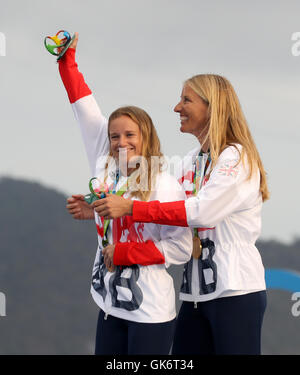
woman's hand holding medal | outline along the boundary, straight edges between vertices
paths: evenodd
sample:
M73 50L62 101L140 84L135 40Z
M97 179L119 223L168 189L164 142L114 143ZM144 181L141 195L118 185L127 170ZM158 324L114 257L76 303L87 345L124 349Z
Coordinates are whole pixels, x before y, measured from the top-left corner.
M128 215L132 215L133 201L129 199L125 199L115 194L106 194L105 198L93 202L91 206L94 208L98 215L104 217L105 220L113 219L124 216Z
M94 213L93 209L89 204L85 202L84 197L83 195L79 194L75 195L73 195L67 199L67 205L66 207L70 215L71 214L72 215L74 219L81 220L93 220L94 218Z

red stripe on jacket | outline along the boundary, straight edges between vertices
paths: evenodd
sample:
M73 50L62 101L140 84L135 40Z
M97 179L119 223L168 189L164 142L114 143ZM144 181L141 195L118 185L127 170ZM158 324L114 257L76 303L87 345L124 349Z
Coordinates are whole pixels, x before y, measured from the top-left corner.
M143 265L144 266L156 264L165 264L165 259L163 255L157 248L152 241L148 240L148 241L141 243L132 242L118 243L116 244L114 253L113 262L116 265L125 265L129 266L135 264Z
M188 227L185 206L185 201L166 202L162 203L158 201L142 202L138 201L134 201L133 206L133 220L136 222L144 222L161 224L173 226Z
M122 265L126 266L137 264L144 266L155 264L164 264L165 260L164 256L154 244L153 241L149 240L145 242L136 242L134 241L121 243L117 241L115 248L113 261L115 265ZM126 223L127 224L126 228L129 229L129 236L131 238L130 234L135 230L134 225L133 218L128 216ZM97 231L99 235L103 238L104 234L103 218L101 216L102 223L102 227L96 224ZM113 228L120 226L120 219L113 220ZM118 232L124 229L124 225L121 229L120 227ZM131 231L129 227L133 228Z
M76 50L73 48L69 48L66 52L64 56L59 61L59 70L61 77L69 98L71 104L74 103L81 98L86 96L91 95L91 91L85 82L82 74L78 70L78 66L75 60L75 56Z

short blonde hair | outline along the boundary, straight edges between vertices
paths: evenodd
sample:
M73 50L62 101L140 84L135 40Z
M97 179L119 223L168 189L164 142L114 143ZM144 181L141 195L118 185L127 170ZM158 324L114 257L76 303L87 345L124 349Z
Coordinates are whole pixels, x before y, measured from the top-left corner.
M248 179L252 177L254 171L258 167L260 174L260 190L263 201L269 199L270 194L268 189L267 182L266 173L250 131L237 96L234 89L229 81L225 78L221 76L213 74L201 74L192 77L184 82L185 84L192 88L208 105L209 127L207 137L205 141L208 139L212 161L212 169L216 164L217 160L222 151L229 146L239 143L242 147L242 151L240 156L240 160L244 161L244 155L246 155L248 160L250 170Z

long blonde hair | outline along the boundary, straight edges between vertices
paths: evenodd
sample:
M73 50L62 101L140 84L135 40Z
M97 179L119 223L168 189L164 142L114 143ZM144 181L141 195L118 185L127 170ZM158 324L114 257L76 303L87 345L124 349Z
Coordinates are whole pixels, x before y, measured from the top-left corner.
M141 133L142 143L141 161L138 168L138 177L131 185L133 186L128 186L131 196L136 197L144 201L147 201L155 184L157 174L161 171L163 162L163 155L161 151L160 141L159 139L151 118L143 109L135 106L125 106L118 109L111 113L108 122L108 136L110 140L110 125L111 121L125 115L137 124ZM146 187L146 190L137 189L132 191L132 187L136 187L136 184ZM159 161L157 164L153 165L151 157L157 156ZM112 151L110 150L109 156L112 156ZM106 172L108 167L106 163Z
M242 151L240 155L240 160L244 161L244 157L246 154L249 164L249 180L252 176L257 167L260 173L260 190L263 201L269 199L270 194L268 189L267 182L266 173L254 141L252 137L246 120L243 113L237 96L234 89L228 80L222 76L211 74L200 74L188 79L185 84L192 88L208 105L208 132L203 144L208 140L212 162L212 170L215 165L220 154L229 146L234 146L239 143L242 147Z

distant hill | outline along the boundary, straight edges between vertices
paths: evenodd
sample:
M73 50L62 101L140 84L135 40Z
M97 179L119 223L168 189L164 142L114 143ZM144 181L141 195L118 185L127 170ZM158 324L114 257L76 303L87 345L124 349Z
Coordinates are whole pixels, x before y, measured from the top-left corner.
M6 296L6 317L0 317L0 354L83 354L92 352L94 344L94 336L96 327L97 309L89 294L91 270L97 244L93 222L80 222L73 220L66 211L66 197L62 194L35 183L2 178L0 184L1 207L0 216L0 289Z
M94 223L76 221L71 218L65 209L66 197L61 193L32 182L3 177L0 181L1 208L0 213L0 290L6 296L6 316L0 318L0 354L93 354L96 325L98 310L90 295L90 279L97 243ZM300 317L294 317L291 313L291 293L285 291L269 290L268 295L268 303L263 332L263 354L300 354ZM257 245L260 250L266 268L287 268L300 272L299 239L289 246L275 241L260 241ZM181 282L182 267L171 267L170 272L174 278L177 292Z

